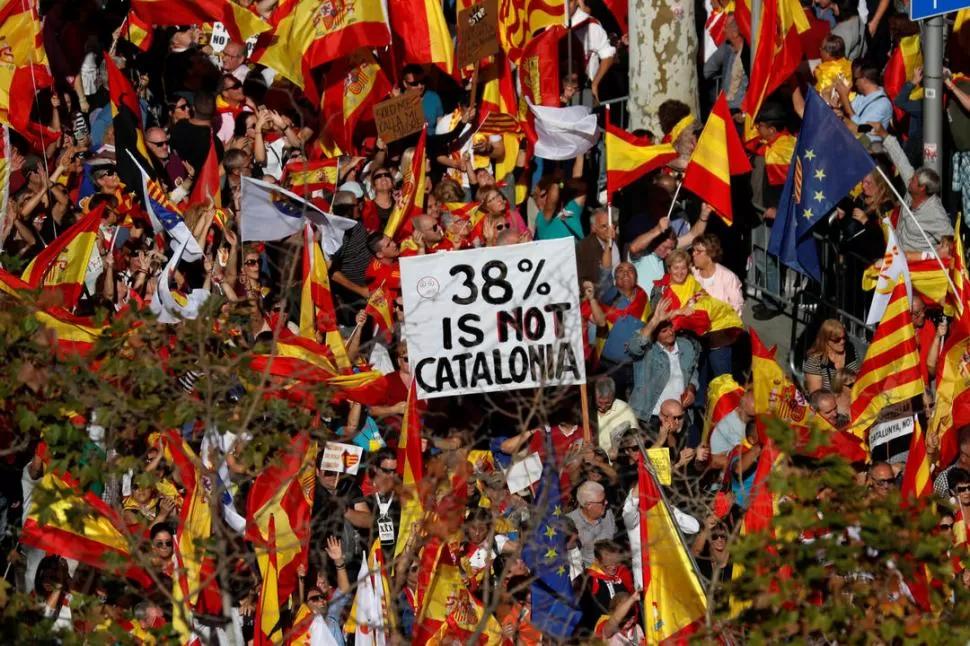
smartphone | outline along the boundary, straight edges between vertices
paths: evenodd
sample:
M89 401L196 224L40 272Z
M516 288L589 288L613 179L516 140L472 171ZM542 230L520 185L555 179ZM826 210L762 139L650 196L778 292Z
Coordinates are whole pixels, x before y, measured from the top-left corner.
M859 134L863 134L868 133L872 130L872 126L868 124L861 124L857 126L857 131Z

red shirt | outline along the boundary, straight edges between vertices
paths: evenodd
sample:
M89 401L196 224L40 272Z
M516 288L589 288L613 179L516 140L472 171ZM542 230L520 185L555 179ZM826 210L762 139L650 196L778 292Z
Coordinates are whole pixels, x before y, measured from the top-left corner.
M399 265L397 261L387 264L383 263L377 259L373 259L365 270L365 277L368 287L372 292L383 285L385 292L391 291L396 293L400 291L401 281Z

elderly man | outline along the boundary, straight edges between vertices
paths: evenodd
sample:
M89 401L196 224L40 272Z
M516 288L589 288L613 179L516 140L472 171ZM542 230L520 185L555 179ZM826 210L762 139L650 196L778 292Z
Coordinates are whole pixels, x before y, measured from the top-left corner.
M868 474L868 483L873 498L882 499L887 497L896 486L896 475L891 465L885 462L876 462L871 465Z
M230 74L237 79L240 84L244 83L249 73L250 69L247 63L247 50L245 45L237 42L230 42L223 51L222 56L222 66L223 70L226 74Z
M836 395L828 389L822 388L810 394L810 403L813 410L823 419L836 429L841 428L850 421L838 413L838 405Z
M957 429L958 451L956 461L946 466L936 477L934 481L934 492L941 498L948 498L953 487L953 483L949 479L950 474L959 469L970 471L970 426L964 426ZM934 433L927 435L926 440L928 458L931 464L937 462L940 457L940 437Z
M614 380L607 376L597 378L595 386L596 396L598 439L599 445L613 461L616 457L618 448L617 441L628 429L638 429L638 421L634 412L628 403L616 398L616 385Z
M620 253L615 240L615 229L611 221L610 214L606 208L598 208L593 211L591 216L592 228L591 234L578 243L576 247L576 254L579 278L581 282L586 280L596 283L599 279L599 267L617 267L620 263Z
M634 389L630 399L631 406L639 419L646 420L659 416L662 402L674 400L689 408L693 404L699 384L699 349L697 343L688 337L677 335L671 320L677 311L670 310L667 302L662 300L648 323L634 334L626 347L626 352L634 361Z
M941 182L939 175L932 169L925 167L914 170L897 139L887 133L883 124L872 123L872 132L884 137L883 146L891 158L907 188L906 201L916 218L915 223L908 213L901 214L896 232L900 247L904 252L928 252L933 253L944 236L952 236L954 232L953 226L940 198ZM926 234L926 239L920 231L920 226Z
M597 541L605 539L614 539L616 532L616 526L613 512L607 508L606 495L605 489L599 482L587 481L580 485L577 491L577 500L579 507L566 515L574 522L577 529L584 568L589 568L595 559L594 548Z
M637 283L636 269L628 262L619 263L614 273L608 266L600 266L600 305L609 324L609 331L601 353L599 365L601 373L609 374L616 383L616 391L620 397L626 397L627 392L634 382L631 358L627 353L627 346L643 326L649 307L648 295Z

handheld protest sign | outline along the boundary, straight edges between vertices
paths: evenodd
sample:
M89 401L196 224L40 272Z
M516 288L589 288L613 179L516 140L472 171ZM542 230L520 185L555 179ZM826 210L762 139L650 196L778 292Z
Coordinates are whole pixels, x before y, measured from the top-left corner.
M320 460L320 467L321 471L333 472L339 474L346 473L350 475L357 475L363 455L363 448L355 445L333 442L327 442Z
M420 92L415 89L399 96L388 99L373 106L373 112L376 126L379 136L387 143L395 141L414 133L421 131L425 123L425 117L423 111Z
M500 45L498 37L498 0L485 0L459 12L456 26L457 30L458 66L463 67L470 65L477 65L482 58L498 54L500 50Z
M579 293L574 243L571 238L401 258L401 286L404 302L404 335L408 345L409 362L420 400L473 393L583 384L586 380L582 338L584 326L580 312Z

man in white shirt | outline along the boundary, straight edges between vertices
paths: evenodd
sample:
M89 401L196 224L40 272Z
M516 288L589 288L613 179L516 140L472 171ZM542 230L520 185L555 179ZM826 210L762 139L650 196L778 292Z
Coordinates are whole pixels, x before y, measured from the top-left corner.
M616 52L606 32L597 20L591 17L581 0L569 0L569 7L570 17L566 18L565 25L572 25L572 30L583 46L586 71L590 84L590 88L595 102L599 104L599 85L608 70L612 66Z
M611 460L616 459L617 447L617 440L627 429L638 429L638 421L635 414L629 404L616 398L615 383L611 377L605 376L597 379L595 388L596 393L598 440L600 448L606 451Z

